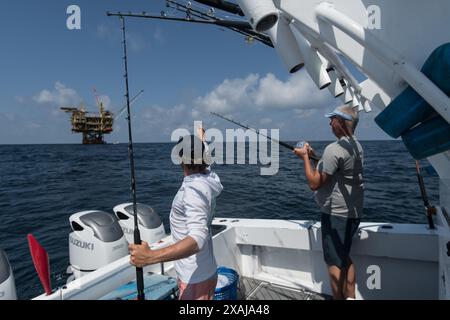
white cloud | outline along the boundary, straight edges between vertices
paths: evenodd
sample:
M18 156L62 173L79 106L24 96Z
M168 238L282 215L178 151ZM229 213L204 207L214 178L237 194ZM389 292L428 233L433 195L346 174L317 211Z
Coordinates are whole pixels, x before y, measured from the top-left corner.
M145 106L141 108L135 120L136 128L136 133L141 137L145 137L144 141L167 141L170 137L172 131L178 128L188 128L193 125L190 108L183 104L179 104L171 107L162 107L158 105Z
M186 128L192 131L194 121L202 120L207 128L232 128L236 127L223 121L218 121L208 113L213 111L225 114L233 117L237 120L254 127L267 127L283 129L282 136L294 137L298 136L305 137L310 131L314 133L314 137L318 136L316 128L320 127L322 131L321 138L325 137L328 132L328 123L322 115L326 109L332 109L336 103L327 90L323 92L317 89L305 73L290 76L284 81L269 73L264 76L252 74L242 78L226 79L221 83L205 94L178 105L166 106L155 105L143 107L141 113L136 119L136 133L141 141L167 141L172 131L179 128Z
M250 105L260 78L258 74L251 74L244 79L231 79L233 80L226 79L212 91L203 97L198 97L194 102L195 106L206 111L214 111L227 113L238 108Z
M141 108L135 122L138 141L168 141L174 129L185 128L193 132L194 121L203 121L206 128L217 128L221 130L236 128L236 126L210 116L209 112L213 111L225 114L251 127L280 129L281 139L300 140L333 140L334 138L329 126L329 120L322 116L328 111L334 109L336 105L341 104L341 100L333 98L327 90L320 91L315 86L307 74L303 72L289 77L285 80L281 80L272 74L261 76L257 74L251 74L242 78L227 79L205 94L179 104L170 106L153 105ZM372 118L363 114L364 120L358 132L361 139L373 138L380 136L372 122L369 126L364 123Z
M256 105L265 108L280 108L293 109L297 108L308 109L314 109L318 106L323 106L324 102L329 102L329 96L328 92L322 93L318 90L308 76L306 72L301 72L293 75L286 81L284 82L278 79L272 74L268 74L263 78L260 79L258 88L255 93L254 100Z
M39 104L55 104L59 106L67 106L74 105L78 104L81 99L77 92L74 89L68 88L60 82L56 82L53 91L47 90L42 90L39 94L35 95L32 99Z
M285 81L280 80L274 75L270 73L261 78L258 74L251 74L245 78L227 79L207 94L194 100L195 113L215 111L215 112L230 113L237 110L247 109L260 110L295 109L304 109L311 110L322 109L330 104L331 99L328 92L321 92L316 88L311 80L305 72L301 72L291 76Z

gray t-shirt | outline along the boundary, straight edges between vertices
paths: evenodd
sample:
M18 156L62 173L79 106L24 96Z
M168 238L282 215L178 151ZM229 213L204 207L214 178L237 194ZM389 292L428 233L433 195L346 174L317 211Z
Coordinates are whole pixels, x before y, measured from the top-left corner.
M363 174L363 151L361 145L354 136L350 138L344 136L337 141L327 146L322 157L317 166L318 171L328 174L330 178L315 194L315 199L322 212L334 215L352 218L360 218L363 210L364 187Z

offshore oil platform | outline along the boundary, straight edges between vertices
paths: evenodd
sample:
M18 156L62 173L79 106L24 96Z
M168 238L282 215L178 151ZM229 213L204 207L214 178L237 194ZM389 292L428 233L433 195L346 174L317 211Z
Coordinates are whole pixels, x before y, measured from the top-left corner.
M97 98L97 102L99 109L99 113L93 113L86 110L83 104L78 108L70 107L64 107L60 109L67 113L71 113L72 133L83 133L83 138L82 143L85 145L106 144L104 137L105 134L109 134L113 132L114 116L112 112L105 110L103 103Z

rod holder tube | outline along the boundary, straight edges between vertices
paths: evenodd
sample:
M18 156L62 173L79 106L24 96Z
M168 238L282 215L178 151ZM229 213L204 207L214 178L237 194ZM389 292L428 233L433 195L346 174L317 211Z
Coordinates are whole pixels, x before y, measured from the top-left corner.
M281 16L280 18L273 28L269 29L268 33L271 39L275 49L278 55L284 63L290 73L294 73L300 70L304 65L304 60L301 53L294 36L285 17Z
M318 88L321 90L327 87L331 84L331 80L316 50L313 49L310 44L302 34L301 34L291 22L290 27L294 35L300 50L305 61L305 67Z

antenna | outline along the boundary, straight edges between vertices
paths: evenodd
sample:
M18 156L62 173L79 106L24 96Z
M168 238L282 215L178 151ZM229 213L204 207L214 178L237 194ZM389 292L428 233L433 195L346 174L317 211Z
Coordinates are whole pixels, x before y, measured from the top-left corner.
M93 87L93 92L96 99L96 103L98 108L99 108L100 114L103 114L104 110L103 108L103 104L98 95L97 91L95 87Z

